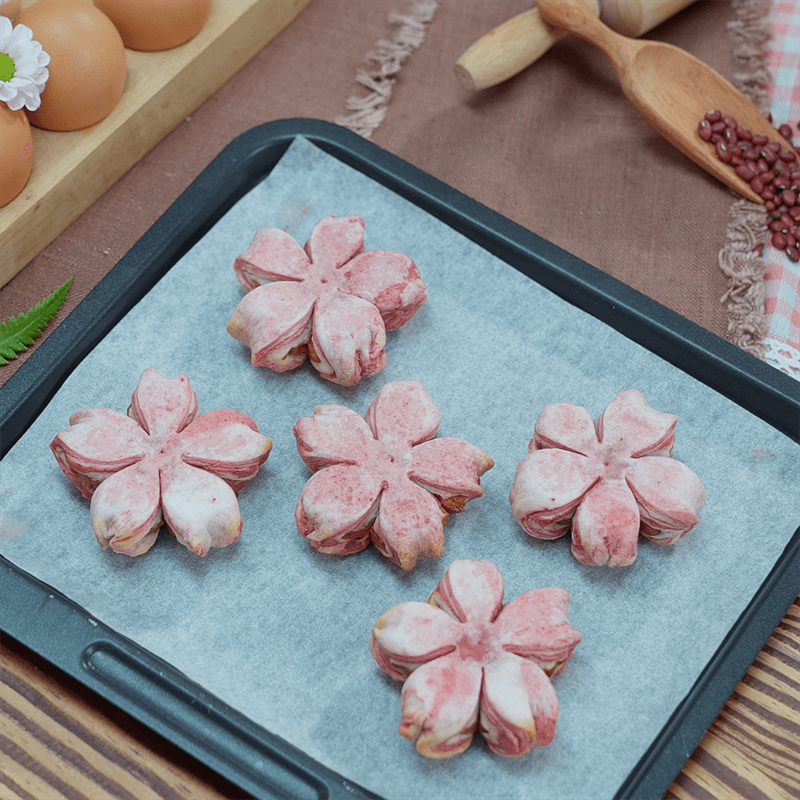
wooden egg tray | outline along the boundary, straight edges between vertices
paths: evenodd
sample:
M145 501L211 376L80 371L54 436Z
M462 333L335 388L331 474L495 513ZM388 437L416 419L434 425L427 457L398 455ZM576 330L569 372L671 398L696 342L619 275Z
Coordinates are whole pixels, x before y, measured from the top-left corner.
M310 0L213 0L210 16L201 33L185 44L170 50L152 53L126 50L128 73L126 86L120 102L108 117L88 129L69 132L54 132L33 128L34 163L31 178L22 193L0 211L0 286L4 285L156 144L209 97L305 9ZM21 7L29 6L33 0L22 0Z

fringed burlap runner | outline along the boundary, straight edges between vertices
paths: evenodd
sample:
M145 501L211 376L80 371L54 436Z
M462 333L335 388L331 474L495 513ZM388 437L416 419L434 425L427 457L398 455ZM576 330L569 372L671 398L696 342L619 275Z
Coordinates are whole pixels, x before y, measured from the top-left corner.
M370 70L359 70L355 79L370 92L365 96L350 96L345 103L350 114L337 118L335 122L366 138L370 137L385 118L395 82L404 60L421 45L425 37L425 28L432 21L440 0L417 0L411 4L408 14L390 13L388 23L399 27L392 41L380 40L376 43L375 48L366 54L365 60L376 65Z
M764 357L765 348L763 341L768 329L764 306L764 280L765 264L761 255L767 240L766 212L763 206L746 200L737 200L731 206L725 244L719 255L719 266L728 279L728 288L721 300L728 310L728 336L733 343L760 358ZM773 0L734 0L733 5L737 17L728 23L728 30L734 48L733 55L739 70L732 77L732 81L765 115L769 112L770 98L765 86L772 80L765 60L772 34L769 15Z

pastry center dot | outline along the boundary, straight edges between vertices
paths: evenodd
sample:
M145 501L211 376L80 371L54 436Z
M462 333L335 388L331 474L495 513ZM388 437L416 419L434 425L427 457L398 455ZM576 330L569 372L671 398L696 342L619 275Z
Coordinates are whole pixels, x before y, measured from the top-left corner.
M623 477L626 470L627 459L620 455L618 447L614 445L600 444L595 457L597 462L603 469L604 475L610 479L618 479Z
M464 623L465 629L458 643L458 651L461 658L467 660L472 660L484 664L493 659L496 653L496 647L491 624Z

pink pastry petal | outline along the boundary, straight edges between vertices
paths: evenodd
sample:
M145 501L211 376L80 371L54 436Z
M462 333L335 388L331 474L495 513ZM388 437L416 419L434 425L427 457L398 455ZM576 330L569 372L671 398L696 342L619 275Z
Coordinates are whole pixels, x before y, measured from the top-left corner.
M314 472L335 463L362 464L376 443L371 430L363 418L356 412L344 406L336 404L329 404L316 407L313 415L299 419L293 428L299 455L307 466Z
M502 607L503 601L503 579L495 565L485 559L461 559L452 563L432 594L429 600L431 604L445 612L460 622L475 621L487 623L495 620Z
M180 431L196 417L198 406L197 397L191 388L188 376L183 374L171 379L163 376L151 367L143 372L136 388L133 393L129 413L150 436L154 437Z
M529 449L558 448L588 455L596 448L598 441L594 423L587 410L571 403L552 403L544 406L534 426L534 437L530 443Z
M165 521L180 543L197 555L204 556L210 549L228 546L239 538L243 524L235 492L225 481L210 473L173 459L161 468L161 502Z
M245 295L234 310L227 324L227 332L250 348L252 366L265 366L277 372L281 372L298 367L308 358L306 345L311 333L311 319L316 295L305 288L303 284L291 281L280 281L259 286Z
M310 356L314 366L322 376L340 385L349 386L357 384L361 379L378 373L385 367L387 360L384 348L386 340L385 327L378 311L372 304L360 298L337 291L325 292L317 301L314 313Z
M315 473L307 482L301 491L296 507L295 516L298 532L321 552L341 555L356 552L365 548L369 543L369 529L376 515L381 487L380 480L364 471L348 465L333 465Z
M559 703L551 682L543 670L533 662L509 654L486 665L480 701L480 730L491 750L504 757L517 758L535 748L549 745L554 738L559 711Z
M600 473L592 460L577 453L561 449L547 449L533 451L518 466L509 496L513 515L528 534L537 538L548 539L559 538L569 530L573 514L587 492L598 479Z
M569 592L552 586L524 592L502 608L495 624L499 641L503 650L534 661L550 676L560 675L575 648L582 638L580 633L573 628L568 620Z
M202 414L186 427L179 437L179 446L182 457L186 463L207 471L223 479L237 492L256 475L260 466L268 459L272 446L272 441L259 433L254 422L249 416L234 410L222 409Z
M444 549L444 537L443 526L447 515L432 495L405 478L386 487L381 496L378 513L372 532L372 542L381 553L407 571L413 568L420 557L440 557Z
M435 495L449 512L461 511L465 503L483 495L480 483L480 476L493 466L494 462L485 452L474 446L458 439L444 437L429 440L419 444L412 449L408 474L410 479Z
M436 436L441 419L439 410L430 397L423 384L415 380L393 381L385 384L366 412L365 419L377 438L383 443L409 446L413 446Z
M334 270L344 265L364 250L364 233L365 223L363 218L356 214L342 217L326 216L319 220L314 227L305 249L318 271Z
M583 499L573 519L572 538L572 553L580 562L586 564L616 566L628 566L636 559L640 519L636 500L624 479L612 479L602 478Z
M426 288L416 265L409 256L392 251L382 250L372 250L357 256L346 265L344 277L349 292L370 302L377 307L383 319L387 331L396 329L406 324L415 314L427 299Z
M698 514L706 501L705 490L699 477L686 465L671 458L657 457L634 459L630 464L628 472L628 483L639 506L642 534L652 541L667 545L674 544L699 522Z
M117 472L99 484L92 497L91 506L92 526L98 541L103 549L110 547L113 551L135 557L147 551L154 543L163 520L159 502L160 494L158 467L152 458L147 458Z
M309 274L309 259L304 249L287 232L274 228L264 228L258 230L248 248L235 259L234 271L242 286L249 291L260 285L274 281L291 280L300 281Z
M405 738L416 743L417 751L428 758L443 758L452 756L464 751L470 744L477 724L479 700L482 678L482 668L477 662L460 660L455 654L442 656L415 669L405 682L401 694L402 718L398 731Z
M413 670L421 665L455 650L460 626L451 617L427 603L413 601L399 604L390 609L379 618L374 627L370 644L372 654L379 666L396 680L404 681Z
M101 408L90 408L70 416L70 427L56 436L51 443L50 447L60 467L66 476L79 490L85 498L89 499L99 483L110 475L142 459L149 450L148 437L136 421L117 411Z
M619 455L634 457L653 455L670 456L674 443L674 431L677 420L677 416L659 412L650 407L641 393L634 388L622 392L609 403L597 422L598 436L603 444L614 448Z

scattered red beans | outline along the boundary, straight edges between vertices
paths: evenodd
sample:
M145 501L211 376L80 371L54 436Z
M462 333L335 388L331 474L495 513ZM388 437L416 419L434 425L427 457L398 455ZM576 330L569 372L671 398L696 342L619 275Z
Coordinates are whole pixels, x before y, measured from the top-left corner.
M752 133L738 124L735 118L718 110L711 110L698 123L698 136L715 147L717 159L732 166L738 176L747 182L755 193L763 199L766 211L770 245L784 252L791 261L800 263L800 147L794 146L788 151L779 141L772 141L765 135ZM791 125L784 123L777 129L781 136L792 144L793 131ZM766 114L767 120L772 123L771 114ZM763 246L759 245L757 249L763 252ZM800 135L800 121L797 126Z

